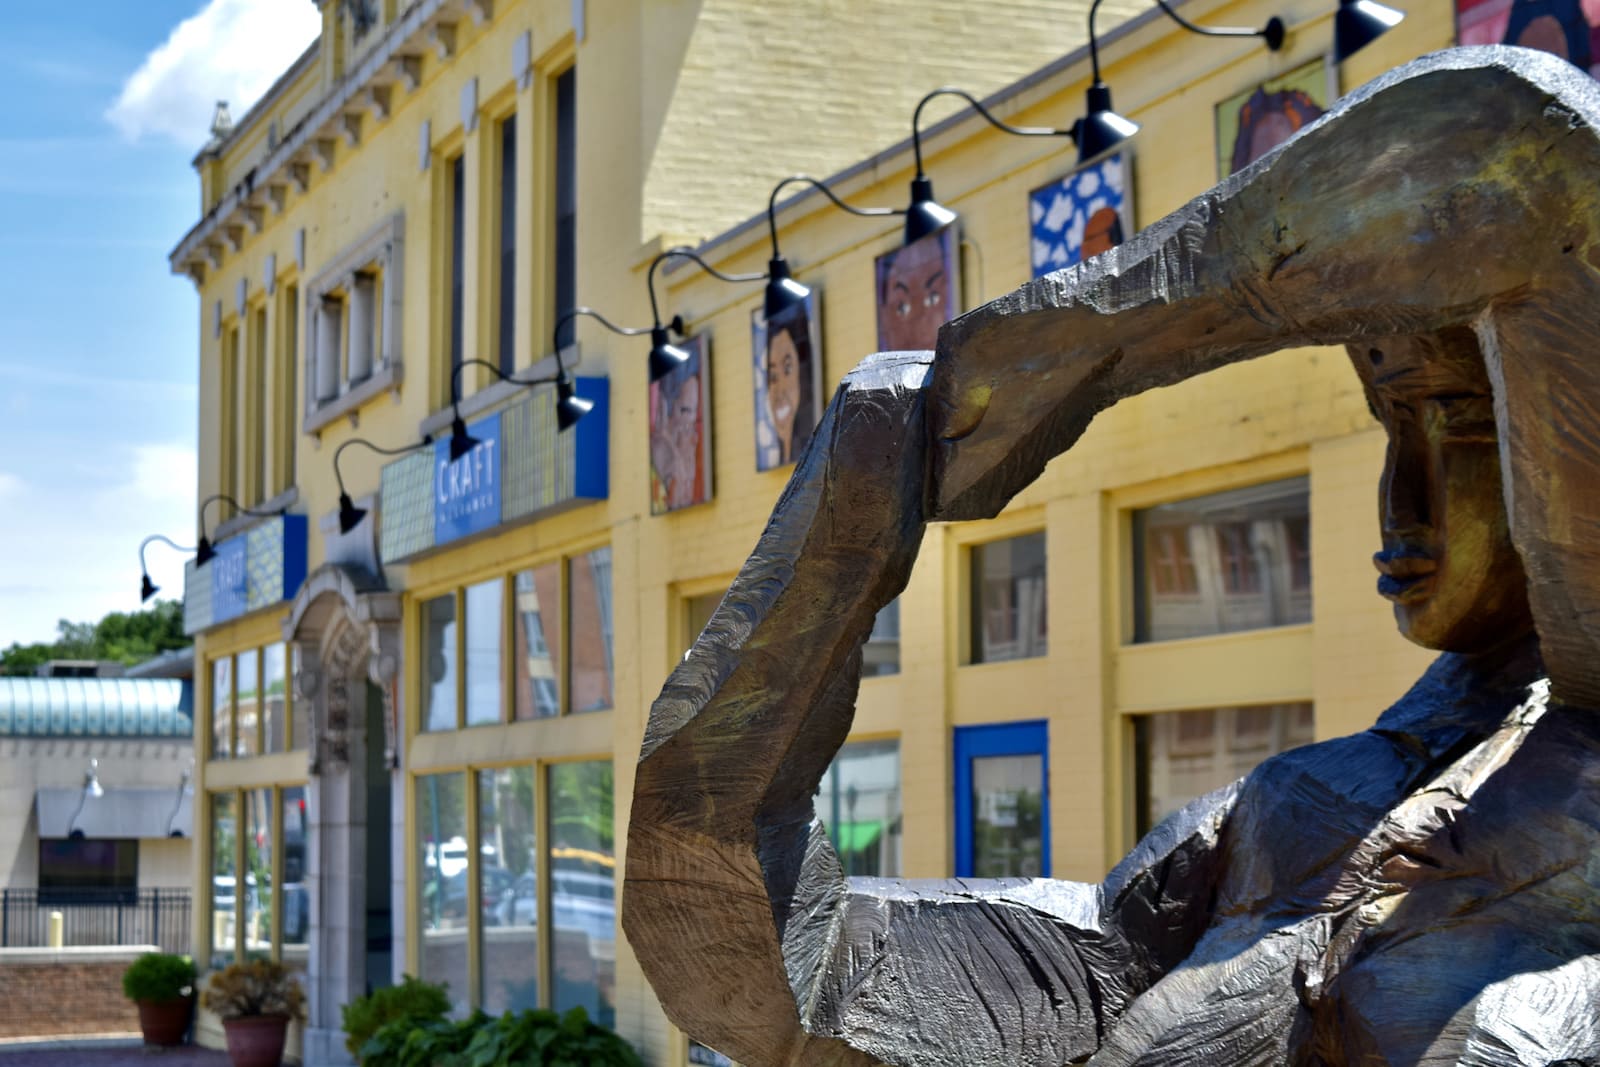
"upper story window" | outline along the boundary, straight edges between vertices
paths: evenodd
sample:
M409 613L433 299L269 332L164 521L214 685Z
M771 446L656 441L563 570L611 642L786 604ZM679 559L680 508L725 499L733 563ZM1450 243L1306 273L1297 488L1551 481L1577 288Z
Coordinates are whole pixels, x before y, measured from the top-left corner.
M401 343L403 215L395 214L348 247L306 285L306 309L310 326L306 357L305 431L311 432L400 382L402 349Z
M496 294L496 343L498 368L505 374L512 374L515 368L516 251L518 222L516 211L516 154L516 117L513 113L498 123L498 225L497 244L498 288Z
M1311 618L1311 571L1308 479L1302 476L1156 506L1133 513L1135 641L1158 641L1308 622Z
M576 305L576 224L577 168L576 67L570 66L553 79L553 103L555 115L555 155L552 178L554 196L553 293L554 312L557 314ZM573 342L575 324L570 322L564 325L559 341L563 347Z
M458 153L446 163L444 170L447 184L446 199L448 206L448 232L446 238L449 251L448 274L447 344L452 372L464 359L466 196L465 155Z
M984 663L1040 656L1047 654L1046 543L1043 531L975 546L970 551L970 582L971 638L970 663Z
M606 546L471 585L430 599L420 606L423 653L422 730L434 731L608 709L614 705L614 630L610 548Z

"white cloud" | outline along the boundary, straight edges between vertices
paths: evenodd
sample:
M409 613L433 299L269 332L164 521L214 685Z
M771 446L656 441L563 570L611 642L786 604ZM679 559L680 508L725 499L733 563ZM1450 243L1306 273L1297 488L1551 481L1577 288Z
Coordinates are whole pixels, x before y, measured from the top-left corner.
M0 471L0 500L19 495L25 487L21 478L8 472Z
M227 100L235 120L242 116L319 34L321 17L316 6L303 0L207 0L202 10L177 25L164 43L148 54L138 69L124 83L118 97L105 116L130 140L158 134L196 150L206 140L215 101Z

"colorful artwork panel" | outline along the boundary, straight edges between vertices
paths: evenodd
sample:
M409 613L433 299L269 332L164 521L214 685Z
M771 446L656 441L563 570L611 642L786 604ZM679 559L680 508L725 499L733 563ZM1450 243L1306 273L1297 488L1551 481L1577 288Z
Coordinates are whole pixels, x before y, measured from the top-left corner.
M1600 0L1456 0L1457 41L1463 45L1507 44L1539 49L1562 57L1600 79Z
M757 471L766 471L793 463L810 440L820 414L822 399L822 355L817 293L813 291L802 303L790 307L769 321L759 308L752 313L753 375Z
M1029 193L1030 255L1033 278L1072 266L1119 244L1135 230L1129 155L1120 152L1106 156Z
M948 225L933 233L879 256L874 263L879 351L930 350L934 348L939 327L959 311L959 237L954 226Z
M679 343L691 357L660 380L649 384L649 426L651 511L655 516L704 503L712 498L712 452L710 436L710 365L706 335L697 335Z
M1330 97L1328 68L1322 58L1279 77L1265 81L1218 104L1216 114L1219 177L1224 177L1258 160L1326 111Z

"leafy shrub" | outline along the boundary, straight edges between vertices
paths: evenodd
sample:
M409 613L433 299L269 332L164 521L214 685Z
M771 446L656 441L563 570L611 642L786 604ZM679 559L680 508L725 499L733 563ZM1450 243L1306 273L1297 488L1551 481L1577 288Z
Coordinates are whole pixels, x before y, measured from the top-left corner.
M428 982L405 974L400 985L376 990L371 994L357 998L342 1007L342 1028L347 1035L346 1047L352 1055L359 1057L362 1049L378 1030L387 1024L398 1020L411 1019L419 1023L428 1020L442 1020L449 1014L450 1005L445 986Z
M364 1067L643 1067L641 1059L627 1043L610 1030L590 1022L584 1009L577 1006L561 1016L549 1010L532 1010L491 1018L480 1011L464 1021L398 1019L381 1027L360 1051Z
M212 977L202 996L202 1006L225 1020L253 1016L280 1015L299 1020L304 1018L305 996L294 974L280 963L263 959L231 964Z
M177 999L191 993L197 978L197 970L188 956L160 953L146 953L137 958L123 974L122 985L125 995L133 1001L167 1001Z

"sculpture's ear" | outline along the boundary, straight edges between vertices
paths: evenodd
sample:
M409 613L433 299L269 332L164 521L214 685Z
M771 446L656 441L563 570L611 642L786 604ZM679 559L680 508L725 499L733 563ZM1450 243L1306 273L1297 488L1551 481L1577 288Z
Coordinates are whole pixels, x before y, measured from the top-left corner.
M1498 47L1451 50L1400 68L1348 98L1275 152L1113 250L1076 267L1039 279L946 325L940 333L930 414L935 456L928 515L944 520L990 517L1075 441L1097 412L1124 398L1225 365L1295 345L1342 343L1373 335L1426 332L1473 321L1492 303L1538 291L1550 274L1600 255L1600 193L1591 176L1600 170L1600 87L1568 64L1544 53Z

